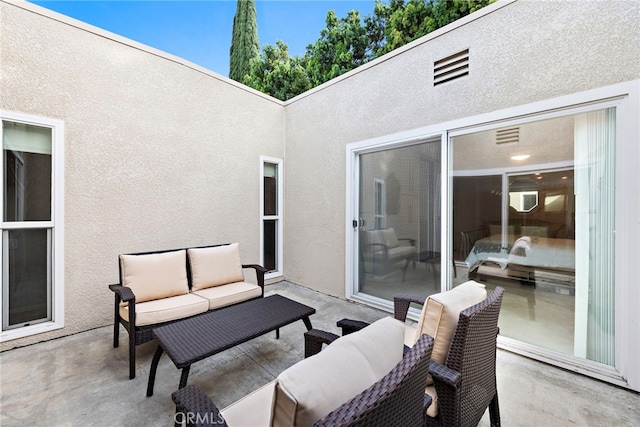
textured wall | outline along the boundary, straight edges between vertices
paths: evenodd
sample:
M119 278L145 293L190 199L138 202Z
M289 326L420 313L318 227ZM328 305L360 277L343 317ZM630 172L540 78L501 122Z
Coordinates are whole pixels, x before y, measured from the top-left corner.
M369 67L359 70L289 102L286 108L287 138L286 155L286 188L285 269L288 279L336 296L344 296L345 188L345 148L347 144L394 133L635 79L640 75L640 13L637 1L607 2L555 2L520 1L495 8L492 13L436 37L427 36L399 55L391 54ZM468 48L470 52L470 73L469 77L432 87L432 69L435 61Z
M0 64L0 108L64 120L65 126L65 329L3 343L2 349L102 326L112 322L113 295L106 286L118 280L117 257L118 253L239 241L243 262L259 263L259 155L283 157L284 111L281 103L241 88L224 78L208 74L145 51L6 3L0 3L2 34Z
M287 106L180 60L126 40L66 19L34 6L17 6L0 1L0 108L64 120L66 133L65 238L66 329L0 344L2 350L111 323L113 297L106 286L117 280L117 257L119 253L231 241L240 241L243 261L256 262L259 256L259 155L285 158L285 279L334 295L344 296L345 156L346 144L638 78L640 74L639 6L637 1L607 2L518 2L490 7L494 12L426 38L289 102ZM467 48L470 52L471 76L433 88L432 81L433 61Z

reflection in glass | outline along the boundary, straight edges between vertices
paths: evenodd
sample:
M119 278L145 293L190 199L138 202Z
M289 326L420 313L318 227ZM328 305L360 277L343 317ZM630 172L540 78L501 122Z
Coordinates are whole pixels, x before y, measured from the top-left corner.
M21 326L27 323L34 323L42 321L51 320L50 306L49 302L51 297L51 274L49 261L50 243L50 231L46 229L24 229L20 230L3 230L3 252L5 257L3 268L5 277L3 294L4 308L8 313L3 322L4 330L13 326Z

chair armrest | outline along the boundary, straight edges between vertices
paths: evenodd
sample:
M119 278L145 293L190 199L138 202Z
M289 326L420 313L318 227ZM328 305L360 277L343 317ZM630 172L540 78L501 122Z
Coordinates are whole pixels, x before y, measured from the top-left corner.
M217 426L228 426L217 407L212 400L197 387L193 385L189 385L172 393L172 399L176 405L176 422L186 421L186 426L196 426L200 427Z
M410 238L398 238L398 241L407 241L409 242L411 246L415 246L416 239Z
M253 268L256 273L257 283L262 289L262 293L264 297L264 279L265 273L269 270L264 267L260 265L256 264L244 264L243 263L242 268Z
M305 353L304 357L306 358L316 354L320 352L323 344L330 344L338 338L340 337L335 334L320 330L312 329L304 333Z
M355 320L347 319L343 319L337 322L337 326L342 329L342 334L343 336L360 330L369 325L369 323Z
M117 298L124 302L131 302L135 303L135 295L131 289L131 288L117 284L111 284L108 288L115 293Z
M374 250L376 246L377 247L381 247L383 249L385 258L389 257L388 256L388 247L386 244L378 243L370 243L369 246L372 246Z
M461 379L461 375L459 372L449 368L446 366L438 362L432 360L429 367L429 371L433 378L435 382L440 381L454 388L458 388Z
M409 307L411 303L416 303L422 305L424 305L426 298L420 296L414 295L395 295L394 298L394 318L403 322L406 320L407 315Z

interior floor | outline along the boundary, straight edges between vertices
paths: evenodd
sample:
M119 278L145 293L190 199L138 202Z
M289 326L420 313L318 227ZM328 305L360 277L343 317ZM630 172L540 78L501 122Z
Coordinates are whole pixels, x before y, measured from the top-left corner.
M574 321L575 317L574 296L550 291L548 287L538 287L520 283L520 281L490 276L477 275L474 279L487 285L488 292L498 286L505 288L499 323L501 335L564 354L573 355L574 343ZM417 263L409 264L404 275L401 267L384 277L375 277L370 274L365 274L360 291L383 299L392 300L395 294L411 294L425 297L440 292L440 263ZM456 264L454 278L453 275L454 267L450 265L453 287L470 279L465 265Z

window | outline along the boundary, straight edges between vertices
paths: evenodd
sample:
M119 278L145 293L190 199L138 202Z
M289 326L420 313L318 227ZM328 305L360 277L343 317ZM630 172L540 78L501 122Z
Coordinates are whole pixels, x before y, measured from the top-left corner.
M260 157L261 184L261 263L268 271L265 277L268 278L282 276L282 181L282 160L264 157Z
M2 160L1 164L2 190L1 256L2 298L1 308L2 326L1 340L4 341L63 327L64 318L63 301L63 201L62 197L63 181L63 125L60 121L32 117L16 113L2 112Z

